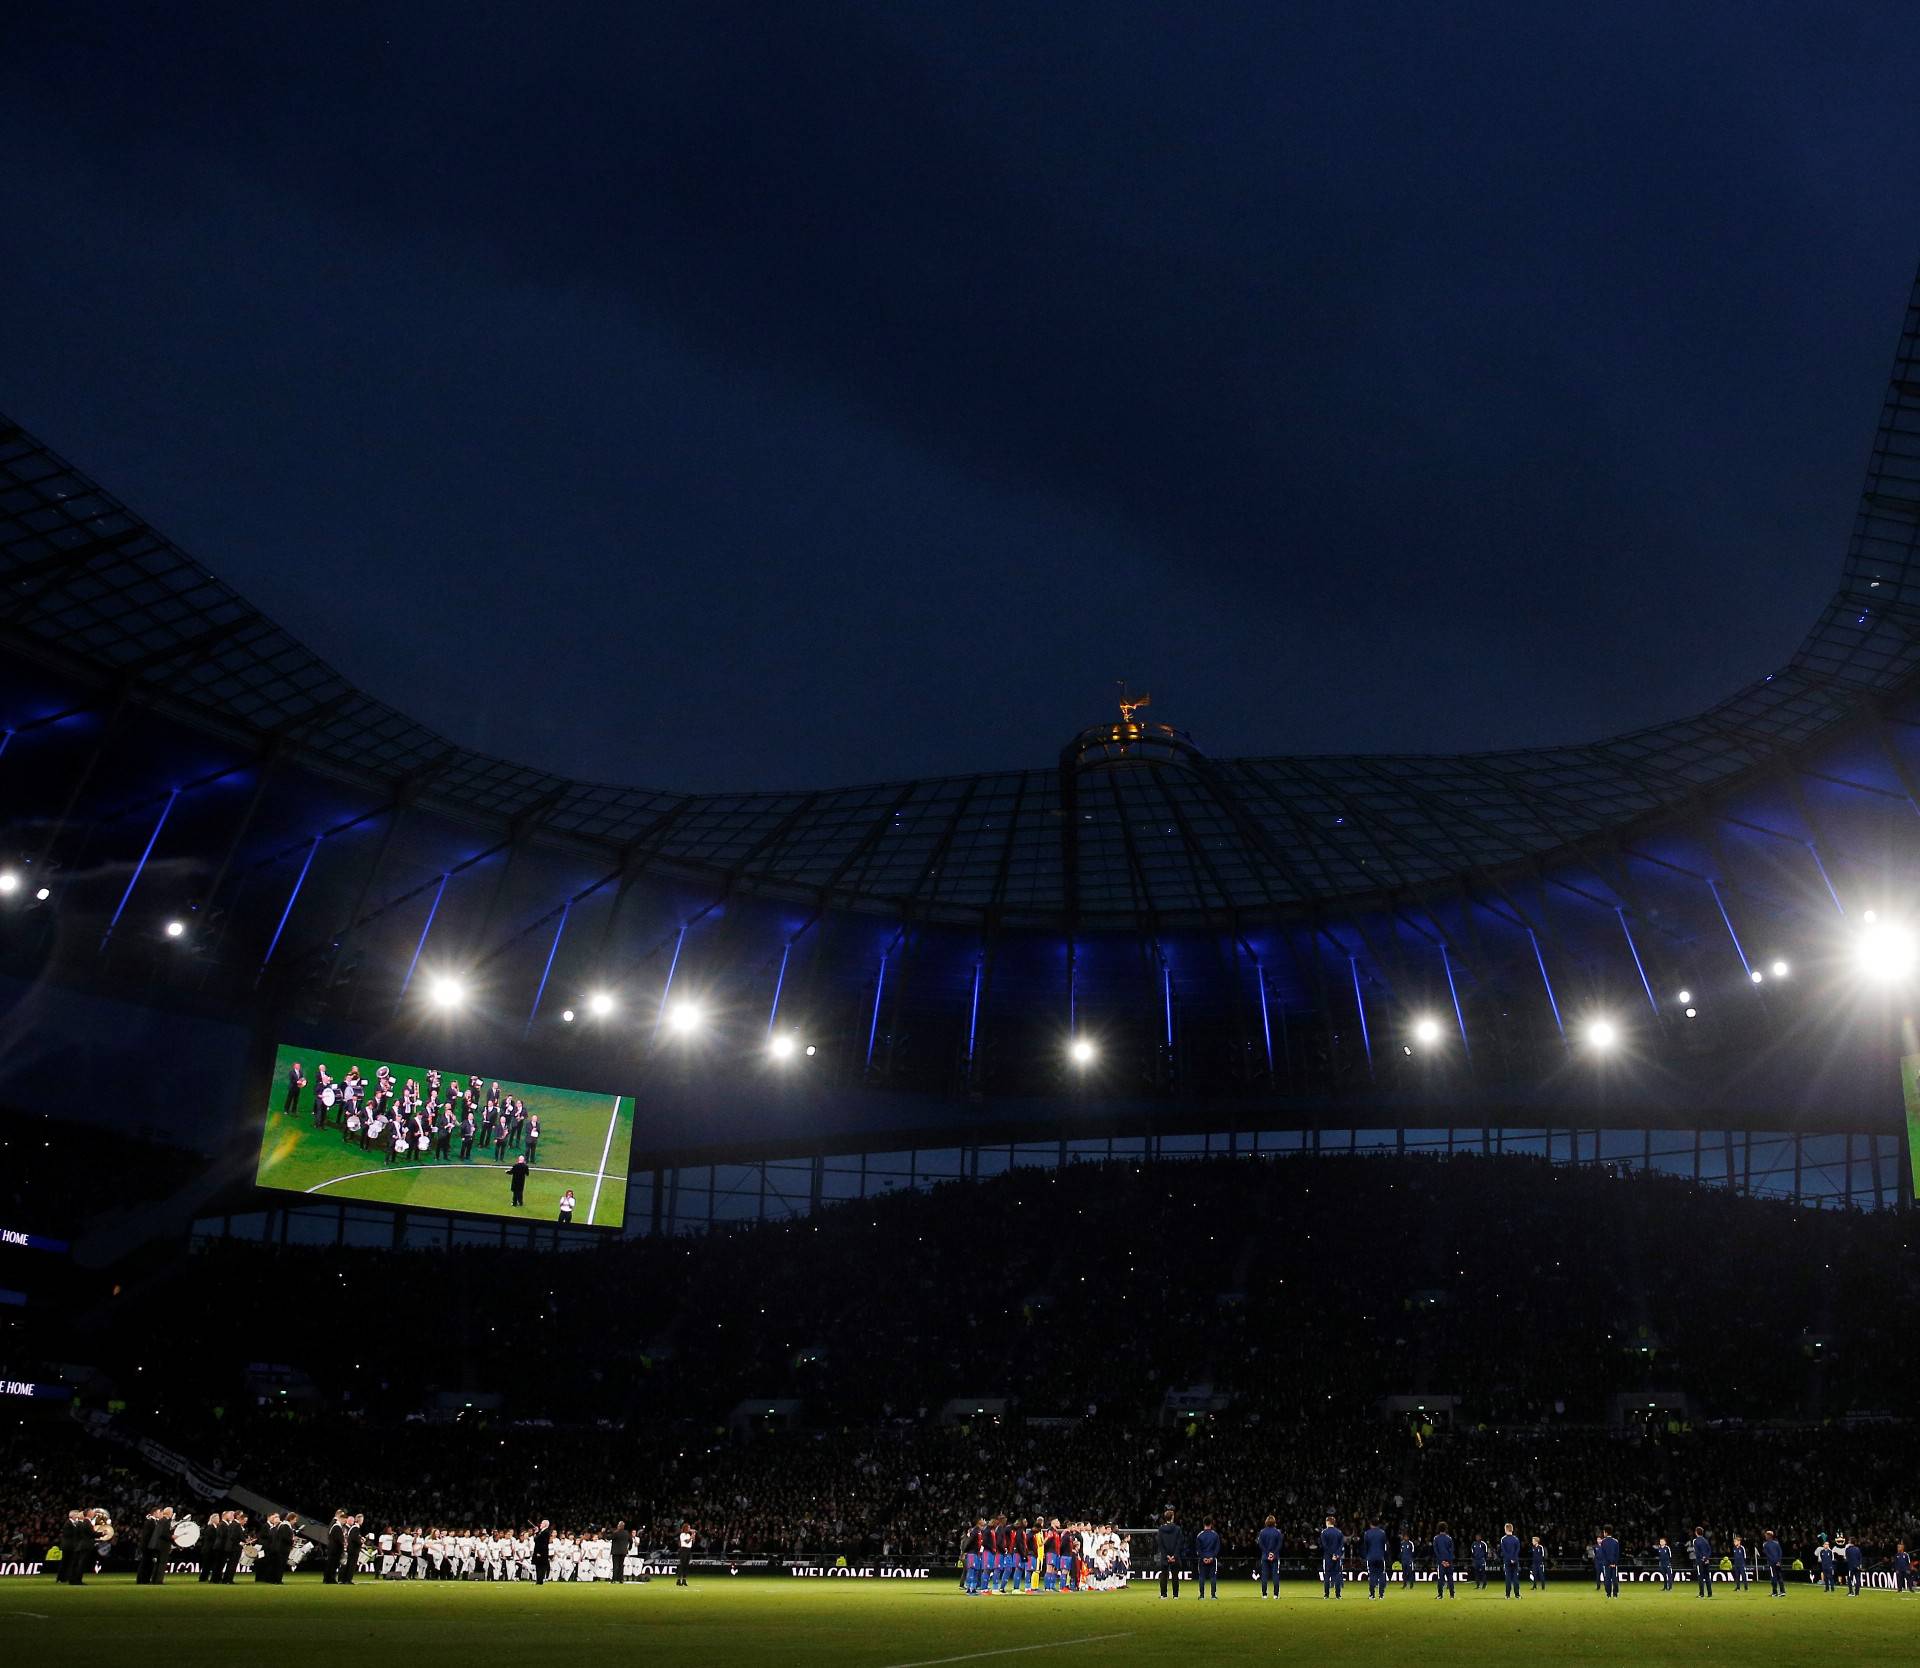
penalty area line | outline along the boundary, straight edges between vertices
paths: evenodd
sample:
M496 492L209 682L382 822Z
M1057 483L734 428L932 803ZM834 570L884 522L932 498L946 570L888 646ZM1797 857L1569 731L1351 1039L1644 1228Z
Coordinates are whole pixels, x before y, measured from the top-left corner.
M355 1180L394 1174L482 1174L490 1172L506 1175L511 1166L454 1162L425 1164L409 1160L405 1165L385 1166L328 1178L305 1189L306 1194L315 1194L326 1188ZM595 1172L535 1165L529 1167L530 1172L584 1177L593 1176Z
M971 1661L1120 1639L1133 1636L1130 1631L1090 1636L1011 1647L1007 1647L888 1665L887 1668L936 1668L940 1665Z

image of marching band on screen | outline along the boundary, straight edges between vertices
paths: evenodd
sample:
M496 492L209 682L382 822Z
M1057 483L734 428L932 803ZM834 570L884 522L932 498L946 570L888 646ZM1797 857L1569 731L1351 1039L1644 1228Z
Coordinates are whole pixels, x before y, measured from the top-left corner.
M508 1081L477 1070L418 1066L287 1044L277 1052L255 1179L262 1188L393 1205L614 1228L623 1224L633 1113L632 1098Z

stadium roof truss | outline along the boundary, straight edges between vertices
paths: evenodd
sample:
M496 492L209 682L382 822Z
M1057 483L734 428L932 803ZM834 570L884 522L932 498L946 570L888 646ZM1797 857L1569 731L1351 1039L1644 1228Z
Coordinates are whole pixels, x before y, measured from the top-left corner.
M616 861L715 879L723 888L943 919L1078 924L1258 919L1435 889L1527 868L1653 817L1683 812L1812 743L1920 670L1920 284L1909 303L1840 583L1788 664L1700 714L1583 745L1450 756L1302 756L1206 760L1195 752L1150 768L1085 770L1069 750L1056 767L805 792L684 793L572 780L462 747L360 690L145 521L19 426L0 417L0 641L102 688L258 748L280 747L310 768L522 837L603 850Z

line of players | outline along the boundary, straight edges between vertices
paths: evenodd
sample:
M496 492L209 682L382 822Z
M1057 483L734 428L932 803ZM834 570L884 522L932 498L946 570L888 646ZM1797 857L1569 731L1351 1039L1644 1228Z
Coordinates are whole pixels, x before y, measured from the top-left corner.
M1063 1525L1058 1518L1013 1521L1004 1516L982 1517L962 1537L963 1590L969 1595L1109 1591L1126 1585L1130 1573L1126 1539L1110 1526L1076 1522Z
M1322 1597L1343 1597L1347 1558L1355 1552L1364 1569L1370 1601L1386 1597L1392 1565L1387 1532L1375 1521L1352 1544L1330 1514L1318 1538ZM1485 1590L1496 1561L1502 1574L1504 1598L1520 1598L1523 1571L1530 1589L1546 1587L1548 1555L1539 1535L1524 1546L1512 1523L1506 1523L1496 1545L1477 1535L1467 1549L1468 1576L1475 1590ZM1726 1567L1735 1592L1755 1587L1764 1570L1772 1597L1785 1597L1789 1562L1774 1531L1765 1529L1756 1566L1742 1535L1733 1534ZM1866 1581L1862 1546L1840 1535L1830 1542L1823 1534L1814 1555L1823 1590L1830 1593L1842 1586L1857 1597ZM1589 1549L1597 1589L1610 1598L1619 1597L1623 1548L1610 1525L1598 1531ZM1435 1596L1456 1597L1459 1566L1456 1541L1444 1521L1437 1526L1430 1545ZM1713 1542L1705 1527L1697 1525L1685 1547L1699 1597L1711 1599L1719 1565ZM1162 1593L1178 1594L1184 1536L1170 1511L1159 1530ZM1258 1537L1261 1596L1278 1596L1281 1533L1270 1515ZM1195 1542L1195 1562L1203 1597L1210 1583L1217 1598L1219 1540L1209 1523ZM1895 1589L1902 1595L1920 1593L1911 1553L1902 1540L1890 1560ZM1664 1592L1674 1588L1675 1551L1665 1536L1654 1547L1655 1576ZM1401 1583L1410 1586L1414 1578L1416 1550L1412 1539L1402 1536L1397 1549Z
M475 1144L492 1145L495 1161L504 1161L509 1151L524 1151L529 1166L535 1162L541 1133L538 1112L530 1113L523 1099L504 1094L496 1080L483 1093L479 1074L449 1080L443 1096L441 1072L429 1069L426 1095L411 1077L397 1088L389 1067L379 1064L372 1084L365 1082L356 1063L337 1081L320 1061L312 1115L315 1129L325 1129L336 1112L343 1142L382 1152L386 1164L428 1157L451 1162L456 1140L461 1161L470 1163ZM295 1117L308 1084L302 1061L290 1065L281 1111Z

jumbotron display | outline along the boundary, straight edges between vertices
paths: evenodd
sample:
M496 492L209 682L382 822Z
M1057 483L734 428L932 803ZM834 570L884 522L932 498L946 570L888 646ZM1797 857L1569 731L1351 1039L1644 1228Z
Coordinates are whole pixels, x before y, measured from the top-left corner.
M261 1188L433 1210L537 1219L609 1229L623 1226L634 1104L631 1097L507 1081L473 1071L418 1066L283 1043L277 1052L255 1179Z
M1913 1181L1915 1198L1920 1200L1920 1053L1903 1055L1901 1062L1901 1080L1909 1143L1910 1169Z

